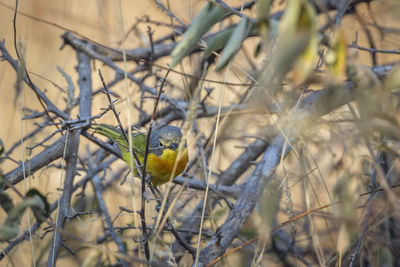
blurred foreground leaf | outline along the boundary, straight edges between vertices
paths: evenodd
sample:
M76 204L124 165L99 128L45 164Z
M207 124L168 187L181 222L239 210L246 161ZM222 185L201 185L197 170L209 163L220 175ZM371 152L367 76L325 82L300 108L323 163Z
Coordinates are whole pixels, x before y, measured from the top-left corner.
M217 62L216 70L219 71L229 62L240 48L243 42L248 36L254 24L246 18L242 18L240 22L238 23L228 41L223 51L218 63Z
M179 42L171 53L172 59L170 66L171 68L175 67L178 63L194 49L197 43L204 34L219 21L229 12L226 9L220 6L216 6L213 2L208 2L207 4L194 19L192 23L184 35L180 42Z
M313 6L306 1L300 1L294 0L289 2L278 28L278 37L273 49L271 60L264 66L263 71L260 76L260 83L265 87L270 87L275 81L279 84L289 71L293 70L295 79L295 85L304 81L312 70L315 63L318 52L318 40L316 28L316 16Z
M213 36L207 41L207 45L206 48L204 52L204 57L207 57L211 55L213 51L216 51L224 47L227 42L229 39L232 33L236 27L235 26L220 32Z
M6 241L16 237L18 234L18 228L21 222L22 216L26 208L31 208L34 214L38 221L42 221L43 217L47 217L49 212L50 207L46 198L39 191L35 189L30 189L27 193L25 198L18 204L14 206L10 198L3 190L0 195L2 203L1 205L3 209L7 212L7 218L4 225L0 226L0 241Z
M337 83L342 83L346 76L347 70L347 47L346 42L343 31L340 29L336 29L332 34L330 41L330 48L327 53L325 59L324 59L329 71L330 75L330 82Z
M400 93L400 65L397 65L397 66L393 68L385 82L385 87L386 91L397 94ZM1 145L1 139L0 141L0 147Z

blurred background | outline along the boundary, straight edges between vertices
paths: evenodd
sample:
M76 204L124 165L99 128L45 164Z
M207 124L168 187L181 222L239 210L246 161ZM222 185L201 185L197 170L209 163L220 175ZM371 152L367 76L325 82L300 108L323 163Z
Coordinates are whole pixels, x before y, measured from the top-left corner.
M205 5L207 1L117 1L107 0L85 1L19 1L15 34L13 28L15 1L0 0L0 38L11 55L15 60L14 37L24 45L26 67L34 83L60 108L66 108L66 93L61 89L68 87L65 78L57 68L59 67L71 77L78 91L77 55L70 46L63 46L62 34L70 31L96 43L116 49L129 49L150 47L148 27L151 27L153 41L172 33L167 8L185 25L189 25L195 16ZM294 254L303 255L307 260L291 260L291 264L303 266L321 263L320 257L325 257L324 262L337 262L335 251L341 246L355 246L358 235L342 237L340 222L348 220L357 233L361 232L364 212L357 208L364 203L360 194L369 191L369 177L365 172L371 173L371 157L352 118L350 110L346 107L334 111L311 126L276 173L281 200L274 226L304 211L341 199L349 199L349 212L344 206L317 213L305 228L312 230L302 233L303 225L289 224L285 231L293 236L302 249ZM354 62L369 67L399 62L400 58L400 8L396 1L372 1L369 6L364 2L355 6L356 11L342 17L341 28L346 43L368 48L372 42L377 49L398 51L396 53L376 53L376 63L371 60L371 52L349 47L348 56ZM0 138L7 150L23 136L37 128L37 120L20 120L32 110L42 110L34 93L26 84L18 96L14 88L17 77L16 71L6 61L0 61ZM279 115L263 114L243 110L228 115L221 129L213 165L213 183L218 183L218 178L254 139L254 134L271 137L277 131L267 131L278 119ZM232 67L216 73L214 65L209 70L204 87L212 92L207 99L207 105L217 107L225 81L244 86L227 86L221 106L237 105L269 55L255 56L260 37L247 39L232 61ZM370 222L371 233L365 241L370 253L370 264L383 262L373 258L387 254L393 265L397 254L383 241L382 234L390 235L392 230L379 223L398 214L386 205L383 197L372 204ZM121 187L118 180L104 194L108 209L117 226L134 222L134 215L120 212L119 206L135 209L136 196L140 195L140 180L130 180ZM64 175L59 160L52 165L41 169L27 180L27 188L38 188L52 204L59 196L60 179ZM169 97L183 100L186 96L185 85L189 78L181 73L194 74L202 56L195 54L183 61L168 78L170 86L164 93ZM131 125L142 117L137 108L141 102L140 88L129 80L128 85L133 108L126 110L125 82L118 83L113 89L122 121L127 125L129 112ZM5 160L0 166L5 174L17 167L17 162L28 159L44 150L42 146L28 150L56 130L50 126L24 143L25 150L18 147L10 156L13 160ZM84 264L91 257L114 263L114 257L99 253L100 249L81 247L69 239L68 246L76 253L72 258L66 249L62 251L58 266ZM103 227L102 215L94 213L69 223L67 230L93 243ZM244 226L240 237L263 237L263 216L268 216L268 198L260 200L255 211ZM209 137L215 122L215 117L198 120L197 125L203 139L190 132L188 136L189 153L192 159L199 153L196 144ZM11 251L0 265L9 266L25 266L31 263L31 247L26 241ZM255 244L227 257L220 265L247 266L251 261L252 253L263 246ZM51 239L43 229L37 234L45 237L33 239L38 263L45 264ZM92 61L92 82L94 91L102 87L96 70L101 69L107 82L115 79L115 72L99 61ZM205 228L216 230L227 217L229 210L225 204L221 204L209 215L215 219L206 221ZM192 210L204 194L194 190L184 191L177 209ZM159 76L145 81L150 86L157 86L172 58L167 56L156 60L155 72ZM83 203L74 195L73 205L84 206L82 210L97 209L91 188L81 190L86 193ZM139 259L145 260L137 241L141 231L132 231L126 238L127 246L134 251ZM300 90L288 92L292 79L284 82L283 94L276 96L276 102L290 102L299 95ZM259 266L281 266L280 255L267 251ZM99 114L109 103L102 93L93 98L92 114ZM167 234L157 256L166 258L170 252L167 247L175 239ZM80 147L82 157L98 147L82 137ZM118 159L106 175L119 174L122 178L126 172L118 173L126 165ZM233 16L211 30L216 31L239 21L238 16ZM109 112L95 122L115 124L115 117ZM271 13L282 11L286 6L286 1L274 1ZM324 82L311 81L305 90L323 89ZM191 176L202 177L202 167L196 166L188 171ZM254 169L255 161L236 183L243 183ZM141 110L150 113L154 102L145 101ZM254 19L258 10L254 7L243 12ZM326 16L322 12L318 17L318 28L326 23ZM225 1L230 7L241 7L243 1ZM153 207L156 203L150 202L149 221L157 214ZM25 214L19 229L21 234L28 227ZM178 224L190 213L176 212ZM180 266L193 264L190 257L186 254ZM24 185L20 182L15 188L24 193ZM127 69L137 66L137 62L127 62ZM5 220L7 214L0 211L0 221ZM172 125L182 126L182 120L175 120ZM78 109L71 111L71 118L76 118ZM104 245L103 250L114 250L113 246ZM397 158L393 164L393 171L398 168ZM161 102L159 110L170 104ZM15 193L9 192L13 199L19 200ZM201 92L202 99L207 95L207 89ZM327 12L333 17L337 14L334 10ZM7 243L0 243L0 249L4 249ZM261 98L261 103L267 103L269 99ZM139 73L137 77L143 78L146 73ZM195 198L195 203L183 202ZM120 61L117 66L125 67ZM146 132L146 126L139 129ZM309 180L306 186L302 180ZM176 26L183 26L175 21Z

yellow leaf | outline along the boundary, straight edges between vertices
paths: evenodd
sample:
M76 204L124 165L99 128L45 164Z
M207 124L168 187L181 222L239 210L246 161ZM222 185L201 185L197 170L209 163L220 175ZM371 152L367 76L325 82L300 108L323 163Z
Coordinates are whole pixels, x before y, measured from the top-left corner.
M278 83L289 71L293 70L294 79L296 84L303 82L313 69L318 53L318 47L319 43L317 33L315 9L306 1L290 0L278 28L278 37L273 52L271 62L261 75L262 79L261 83L267 85L274 83L275 79Z
M340 29L336 29L333 33L331 39L330 49L329 49L325 58L325 62L331 75L334 80L338 81L342 81L346 78L347 56L347 47L345 37L343 31Z

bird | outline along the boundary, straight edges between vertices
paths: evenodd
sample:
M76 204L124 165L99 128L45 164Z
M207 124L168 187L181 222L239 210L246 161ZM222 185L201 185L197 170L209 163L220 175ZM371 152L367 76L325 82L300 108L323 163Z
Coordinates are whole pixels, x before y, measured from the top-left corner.
M188 162L188 151L185 143L181 145L182 139L182 133L178 127L172 126L165 126L157 130L152 131L149 140L149 147L146 165L146 180L151 182L154 188L167 182L172 178L174 178L183 172ZM128 142L120 130L112 125L104 124L98 124L93 127L96 133L98 133L111 139L117 144L122 153L122 158L130 168L131 161ZM146 149L147 135L139 132L134 132L131 136L132 149L136 154L140 162L139 164L143 164ZM135 162L133 159L134 175L139 177L138 167Z

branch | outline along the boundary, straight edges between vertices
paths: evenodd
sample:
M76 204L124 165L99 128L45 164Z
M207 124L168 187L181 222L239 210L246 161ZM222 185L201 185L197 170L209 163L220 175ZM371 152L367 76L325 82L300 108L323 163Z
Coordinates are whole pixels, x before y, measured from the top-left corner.
M25 162L25 166L28 166L28 168L25 168L25 178L31 175L35 172L43 167L49 165L52 161L62 158L66 139L64 135L55 142L40 153L27 162ZM18 183L23 180L24 174L24 169L21 163L19 166L5 175L9 182L14 185Z
M114 70L118 76L124 77L125 72L114 63L110 58L103 56L96 52L93 48L93 44L85 40L82 40L76 37L71 33L67 31L62 37L64 41L64 45L67 44L73 47L74 49L79 50L86 54L90 58L99 60ZM142 83L141 79L137 78L130 73L126 73L127 77L132 81L138 85L139 85L141 89L155 95L157 94L155 88L147 86Z
M72 130L69 135L67 131L66 155L65 153L66 166L66 170L62 195L59 204L59 209L56 221L56 228L65 229L64 228L66 219L69 215L69 211L73 189L74 179L77 169L78 152L81 130L80 128L76 130ZM80 88L80 117L85 118L89 117L91 112L92 90L90 59L85 53L79 51L77 52L78 62L77 68L79 75L79 79L78 83ZM54 232L54 240L50 248L47 265L49 267L55 266L59 250L62 245L63 241L62 235L58 233L57 229Z
M97 174L93 176L92 180L91 180L93 185L98 204L99 204L100 209L104 216L104 219L109 230L108 230L112 238L116 244L118 248L118 252L122 254L126 254L126 251L124 245L119 237L113 228L113 225L103 197L103 186ZM89 165L90 169L94 169L93 162L91 164L91 159L89 156ZM126 262L123 260L121 260L120 263L123 267L128 266ZM88 154L90 155L90 151L88 151L89 153Z
M217 234L209 241L204 249L200 252L199 261L200 266L206 265L224 254L226 250L234 239L238 235L239 231L253 210L259 194L264 190L264 186L268 183L280 161L282 154L287 155L289 151L289 146L285 145L287 140L281 135L277 135L265 152L263 157L244 186L233 209L232 209L224 223L217 232Z
M275 137L271 145L264 153L263 159L258 163L256 168L248 180L243 186L242 192L239 196L234 208L229 215L215 237L211 239L200 254L200 263L207 264L211 262L224 253L230 244L237 235L242 226L254 208L255 202L258 193L262 192L266 183L274 172L279 162L275 159L280 158L285 145L286 149L284 155L287 155L289 148L285 140L290 142L296 140L300 133L298 132L291 133L291 137L285 132L286 138L281 133ZM292 116L288 120L292 130L298 125L310 125L309 123L314 121L321 116L326 114L347 103L351 102L354 98L354 93L355 85L351 82L347 82L342 89L337 88L333 91L330 89L326 89L315 92L301 100L297 108L292 111ZM201 209L195 208L189 219L185 221L184 226L190 225L194 227L198 226ZM372 69L376 75L382 78L393 68L393 65L386 65L377 67ZM244 167L236 161L233 164ZM190 234L186 235L187 240L192 237ZM241 155L245 155L250 152L247 150ZM235 182L234 178L229 182ZM261 141L257 140L254 144ZM176 243L174 248L176 251Z
M235 197L238 196L242 188L241 186L233 184L229 186L220 184L210 184L209 187L210 191L215 192L216 192L222 195ZM204 191L206 189L206 185L205 182L199 180L194 178L190 178L190 179L182 177L183 176L179 176L175 178L174 178L173 182L176 184L183 185L186 187L193 189L200 190Z

